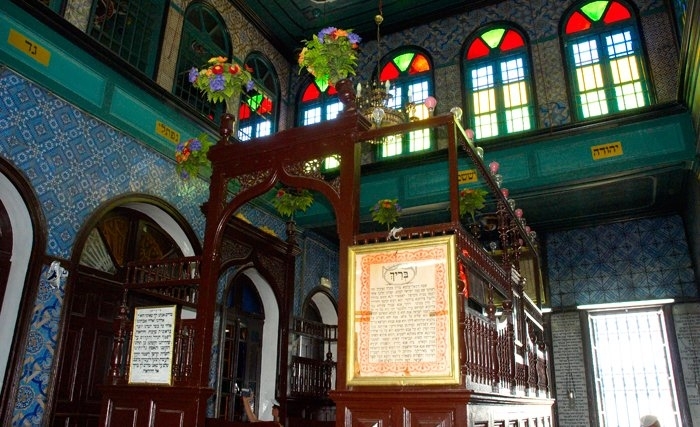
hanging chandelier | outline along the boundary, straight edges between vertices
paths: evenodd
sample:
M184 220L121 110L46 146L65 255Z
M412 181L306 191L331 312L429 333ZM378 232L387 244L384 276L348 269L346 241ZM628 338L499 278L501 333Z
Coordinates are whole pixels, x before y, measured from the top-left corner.
M363 86L362 83L358 83L356 89L356 104L359 111L372 123L375 128L385 127L408 122L410 114L410 104L404 112L400 109L389 107L390 101L393 97L391 90L391 84L389 79L382 83L380 78L381 68L381 47L380 26L383 21L382 9L380 0L379 5L379 12L374 19L377 29L377 64L376 79L371 80Z

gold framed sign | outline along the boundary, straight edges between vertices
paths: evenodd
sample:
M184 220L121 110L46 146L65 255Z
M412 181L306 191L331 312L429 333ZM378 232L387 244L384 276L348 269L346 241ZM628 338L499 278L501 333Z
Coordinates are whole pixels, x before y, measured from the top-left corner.
M459 384L458 320L455 263L455 236L441 236L429 238L355 246L349 247L349 276L347 348L348 352L347 385L414 385Z
M161 384L172 385L172 362L177 305L168 306L138 307L134 309L134 315L129 373L129 384Z

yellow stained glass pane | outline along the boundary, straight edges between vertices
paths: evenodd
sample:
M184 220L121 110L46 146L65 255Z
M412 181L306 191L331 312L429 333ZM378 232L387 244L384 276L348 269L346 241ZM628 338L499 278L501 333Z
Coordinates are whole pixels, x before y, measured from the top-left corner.
M526 106L521 108L517 108L506 110L506 122L507 132L511 133L529 130L531 126L529 109Z
M504 86L503 90L504 94L504 102L505 108L509 108L523 105L527 104L527 95L526 86L525 82L519 82Z
M636 108L646 105L646 102L641 83L637 82L614 87L617 100L618 108L621 111L629 109Z
M423 104L425 103L416 104L414 116L421 120L429 118L429 109Z
M487 89L489 90L480 91L473 94L474 106L475 114L479 115L480 114L487 113L495 110L495 102L494 89Z
M599 64L594 64L592 65L578 68L576 71L577 73L578 85L581 92L584 92L603 87L603 80L602 75L601 68Z
M610 62L610 64L614 82L616 85L623 83L639 80L639 74L637 66L636 57L632 56L628 56Z
M409 152L415 152L425 150L430 148L430 133L429 129L422 129L422 130L411 132L409 135Z
M392 135L386 137L386 141L382 145L382 157L390 157L400 155L402 152L402 146L401 135Z
M597 91L594 91L580 94L579 97L584 118L585 118L603 115L608 113L608 108L605 93L602 89Z
M488 114L480 115L475 117L475 136L477 139L482 138L486 138L498 135L498 131L497 118L495 113Z

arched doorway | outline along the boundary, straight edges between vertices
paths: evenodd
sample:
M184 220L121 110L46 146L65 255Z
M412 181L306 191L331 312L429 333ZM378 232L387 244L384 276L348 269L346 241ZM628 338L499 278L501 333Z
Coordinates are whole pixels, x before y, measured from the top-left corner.
M2 257L10 260L1 267L5 285L4 293L0 301L0 343L0 387L2 391L0 402L0 425L12 425L12 417L17 397L17 389L22 371L24 351L27 339L27 334L38 290L39 276L44 265L41 261L46 246L45 239L44 219L30 184L14 167L0 158L0 203L4 208L2 229L3 240L11 235L11 244L3 242L2 249L5 253L10 246L9 253Z
M59 361L55 387L52 425L98 425L101 401L101 386L106 378L114 333L113 325L122 297L128 262L177 258L192 254L192 233L186 233L183 228L184 221L176 222L172 217L172 213L149 203L137 202L114 207L107 209L90 222L76 244L77 268L66 291L66 298L62 342L59 351ZM130 295L130 305L145 305L149 303L146 297Z

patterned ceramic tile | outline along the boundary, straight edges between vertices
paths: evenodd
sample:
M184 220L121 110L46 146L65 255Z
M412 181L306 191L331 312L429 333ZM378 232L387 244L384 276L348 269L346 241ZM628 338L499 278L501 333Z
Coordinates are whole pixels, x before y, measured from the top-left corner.
M545 238L549 282L553 305L558 303L562 307L587 303L602 303L655 298L686 297L698 297L698 292L691 264L688 246L680 216L651 218L554 233Z

